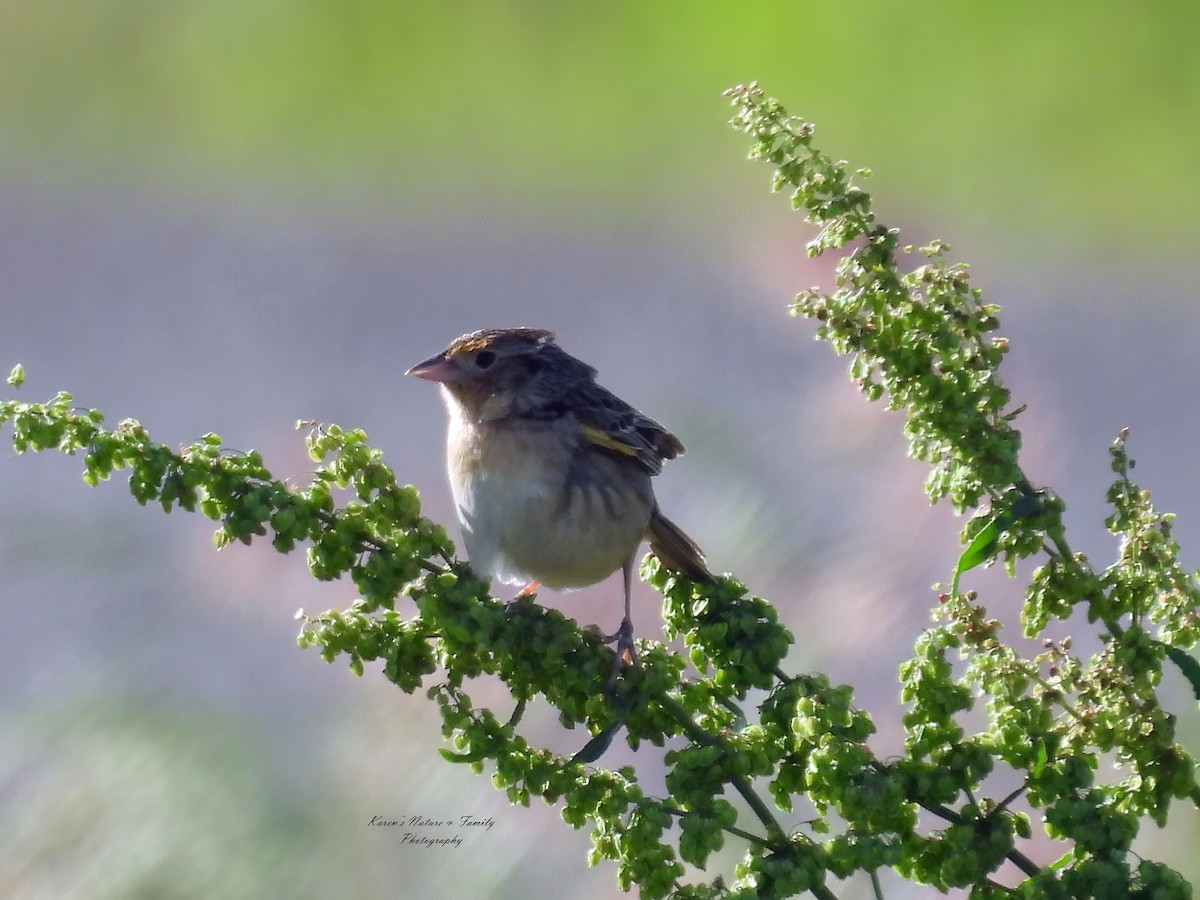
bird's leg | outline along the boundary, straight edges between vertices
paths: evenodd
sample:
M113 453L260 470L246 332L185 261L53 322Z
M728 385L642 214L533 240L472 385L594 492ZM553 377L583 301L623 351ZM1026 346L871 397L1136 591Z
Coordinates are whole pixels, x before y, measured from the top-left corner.
M521 601L525 600L529 597L535 595L541 584L539 580L535 580L530 582L518 592L511 599L504 603L505 612L512 613Z
M608 690L613 687L623 664L636 664L637 659L633 643L633 626L631 616L631 586L634 561L632 557L622 567L624 594L624 616L619 628L614 634L605 638L607 642L616 642L614 662L607 683Z

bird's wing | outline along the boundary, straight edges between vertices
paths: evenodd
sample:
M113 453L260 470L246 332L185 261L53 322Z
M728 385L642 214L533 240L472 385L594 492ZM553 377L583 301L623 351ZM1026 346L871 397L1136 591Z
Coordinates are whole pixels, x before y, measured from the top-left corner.
M587 388L587 397L570 405L579 421L581 438L591 446L635 460L654 476L660 473L665 459L672 459L684 452L683 444L660 424L637 410L608 391L592 383Z

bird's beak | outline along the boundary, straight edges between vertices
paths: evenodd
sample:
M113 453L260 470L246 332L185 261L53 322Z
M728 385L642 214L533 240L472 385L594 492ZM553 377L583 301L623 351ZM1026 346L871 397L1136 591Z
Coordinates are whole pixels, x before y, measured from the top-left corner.
M441 353L410 368L405 375L441 383L447 383L462 380L463 372L459 367L445 358Z

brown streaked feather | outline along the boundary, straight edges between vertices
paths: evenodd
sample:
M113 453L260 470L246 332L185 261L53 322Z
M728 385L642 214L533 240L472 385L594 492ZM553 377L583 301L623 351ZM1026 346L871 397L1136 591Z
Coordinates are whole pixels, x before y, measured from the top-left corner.
M580 422L582 435L586 441L600 447L615 451L635 459L653 475L660 474L665 460L673 459L685 451L678 438L657 422L618 398L606 389L591 381L581 388L586 394L586 402L574 403L571 407Z
M666 428L595 382L597 370L561 349L549 330L530 328L496 328L464 334L440 354L410 369L409 374L439 382L451 413L451 475L458 503L460 492L473 504L474 494L512 470L514 490L527 493L525 508L561 477L565 486L578 487L584 519L594 518L614 528L629 526L622 542L644 537L665 566L696 582L711 583L714 579L697 544L657 510L647 477L660 474L665 461L685 452L681 441ZM477 541L471 556L497 556L498 570L506 567L534 579L542 575L536 561L517 559L517 552L505 544L504 516L495 517L496 510L523 510L505 490L485 498L494 520L478 531L492 543ZM528 458L523 450L503 465L453 456L473 444L453 441L454 434L491 436L486 443L493 444L499 435L522 435L530 440L550 430L558 435L557 443L544 444ZM574 493L558 512L535 509L528 522L530 531L555 525L555 516L570 518ZM635 513L617 506L612 489L613 484L630 488L640 500ZM560 586L577 586L598 579L590 569L586 576L556 578ZM546 445L556 448L557 459L546 459ZM459 514L466 534L469 524L460 502ZM632 558L635 546L616 551ZM601 505L590 510L586 504L596 498ZM476 477L480 464L488 477ZM599 541L610 547L616 538Z
M716 579L708 568L703 554L697 544L676 525L664 516L656 507L652 515L647 532L647 537L651 550L668 569L683 575L693 582L704 584L712 584Z

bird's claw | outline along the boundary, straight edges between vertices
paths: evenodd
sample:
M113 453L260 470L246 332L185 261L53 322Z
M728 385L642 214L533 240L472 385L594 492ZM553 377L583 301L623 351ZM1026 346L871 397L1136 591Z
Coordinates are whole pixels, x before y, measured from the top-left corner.
M613 663L606 684L606 691L611 691L615 685L618 676L622 668L626 665L637 665L637 657L633 641L633 625L630 617L625 617L619 628L614 634L605 636L605 641L616 644Z

